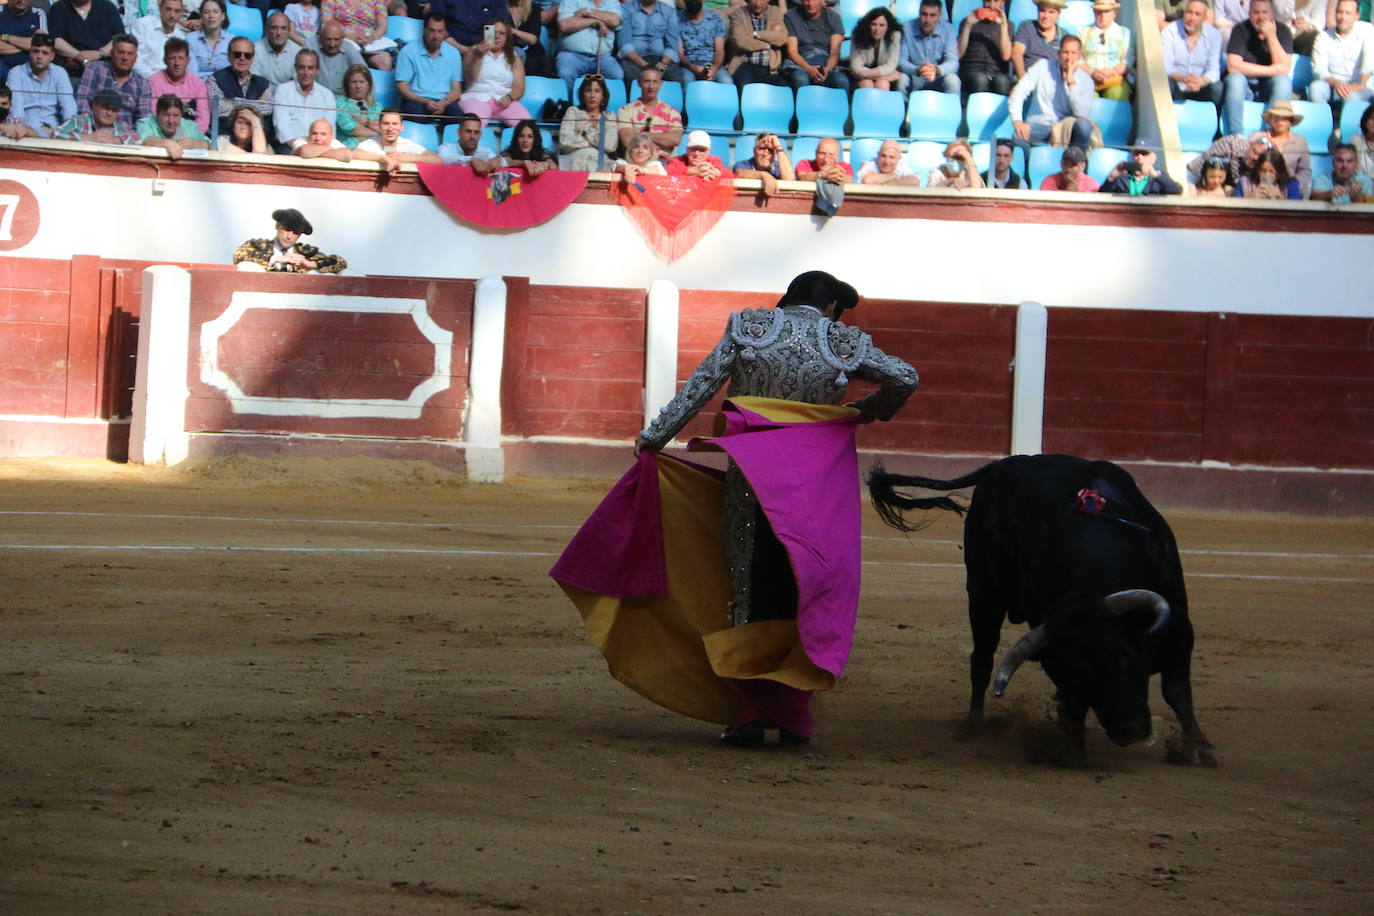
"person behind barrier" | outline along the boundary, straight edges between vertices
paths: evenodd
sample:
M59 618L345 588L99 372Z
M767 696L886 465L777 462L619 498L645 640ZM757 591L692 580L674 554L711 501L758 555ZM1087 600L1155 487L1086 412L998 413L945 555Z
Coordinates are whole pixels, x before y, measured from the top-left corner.
M137 39L139 53L135 68L139 75L147 79L164 66L164 45L169 38L185 39L188 33L181 23L185 10L183 0L161 0L156 11L137 19L130 27L130 33Z
M149 89L155 99L167 94L173 94L182 99L187 117L195 121L198 129L207 135L211 129L211 110L208 88L204 80L189 70L190 58L188 43L184 40L176 37L167 40L164 45L164 57L165 69L155 72L149 79Z
M291 144L293 155L305 159L329 159L341 162L350 162L353 158L353 153L346 145L336 138L333 124L323 119L317 119L311 123L306 137L298 139Z
M140 120L136 126L141 145L164 149L169 159L178 160L189 150L207 150L210 142L198 129L193 121L184 117L184 103L175 94L167 94L160 97L157 101L154 115Z
M275 237L270 239L251 239L239 246L233 254L233 264L256 264L260 269L272 272L338 274L348 266L340 256L323 254L315 247L300 241L301 236L313 234L313 227L298 209L287 208L274 211L272 217L276 224Z
M5 80L13 94L11 115L42 136L50 136L53 129L77 114L77 107L68 75L65 71L53 66L55 52L54 41L50 35L39 31L30 40L28 55L29 62L11 70Z
M1011 32L1005 8L1005 0L983 0L983 6L970 12L961 24L958 36L959 75L964 95L988 91L1003 95L1007 94L1013 83L1010 68L1012 53Z
M626 145L636 133L648 132L662 153L671 153L678 146L683 134L683 117L676 109L659 99L658 95L663 81L663 75L653 67L641 71L637 81L640 91L640 98L621 107L616 114L622 145Z
M318 32L319 70L318 81L337 96L343 95L345 74L352 66L366 66L363 56L354 43L346 40L343 26L336 20L326 20Z
M439 154L444 163L470 166L477 175L485 175L491 171L499 155L496 151L480 145L482 134L482 123L479 116L464 113L458 124L457 144L447 143L440 145Z
M1130 159L1117 164L1108 175L1100 190L1104 193L1140 196L1179 195L1183 193L1183 188L1166 173L1156 168L1158 149L1152 140L1138 137L1132 147Z
M403 123L401 112L395 109L387 109L382 112L379 119L380 136L366 139L359 144L354 154L356 159L381 162L390 175L398 174L402 165L420 163L443 163L440 156L427 150L419 143L401 135Z
M137 40L130 35L120 33L110 42L109 61L94 61L87 64L76 92L78 110L83 113L89 111L90 99L100 91L109 88L119 93L121 100L119 118L120 124L132 131L137 121L153 114L153 98L146 79L135 72L138 49Z
M137 145L138 139L137 134L117 123L122 101L119 94L111 89L105 89L90 100L90 109L88 113L79 114L59 126L54 133L55 138L93 143L121 145Z
M694 130L688 134L685 154L667 159L665 166L668 175L685 175L698 177L706 181L713 181L728 173L728 169L720 158L711 154L711 137L703 130Z
M990 169L981 175L986 188L1021 189L1026 185L1020 175L1016 174L1012 168L1015 152L1014 144L1009 139L998 139L993 149L993 160Z
M899 142L889 138L883 142L873 159L865 160L860 167L857 180L861 184L879 184L899 186L920 186L921 181L909 164L902 152Z
M1094 95L1094 86L1090 77L1079 69L1080 40L1073 36L1065 36L1061 42L1057 62L1043 60L1036 63L1011 91L1008 101L1008 110L1018 144L1051 140L1056 132L1065 133L1061 124L1070 125L1067 130L1067 144L1085 147L1090 145L1095 126L1090 117ZM1033 111L1027 112L1027 103L1034 103Z
M295 56L300 49L289 40L291 22L284 13L275 12L267 17L264 37L255 43L255 55L252 62L252 73L264 77L274 86L289 82L295 78Z
M1039 190L1046 191L1075 191L1085 193L1094 193L1100 190L1100 184L1086 173L1086 153L1082 147L1070 146L1065 149L1061 157L1061 170L1048 176L1042 181Z
M293 142L308 135L311 122L322 118L334 126L338 102L333 93L316 82L318 71L318 53L311 50L302 50L296 53L296 80L276 86L274 90L273 120L276 132L279 152L289 153L294 151Z
M1220 61L1222 37L1218 29L1204 20L1210 8L1206 0L1187 0L1181 17L1165 27L1160 36L1165 70L1168 76L1171 95L1174 100L1194 100L1207 101L1218 107L1221 103L1223 85L1220 80Z
M1371 176L1357 172L1357 156L1355 147L1350 144L1341 144L1335 149L1332 159L1332 173L1315 176L1313 180L1311 199L1339 204L1364 203L1374 200L1374 185Z
M37 132L15 117L12 111L12 100L13 94L8 86L0 85L0 135L16 141L28 137L34 137L38 136Z
M852 183L854 179L852 166L842 160L839 141L832 137L821 138L816 148L815 158L811 160L801 160L796 163L797 181L823 181L837 185Z
M438 116L455 119L464 113L458 101L462 93L463 54L447 41L448 34L443 15L432 12L426 17L420 42L410 42L401 50L396 63L396 88L401 100L400 108L408 120L434 125Z

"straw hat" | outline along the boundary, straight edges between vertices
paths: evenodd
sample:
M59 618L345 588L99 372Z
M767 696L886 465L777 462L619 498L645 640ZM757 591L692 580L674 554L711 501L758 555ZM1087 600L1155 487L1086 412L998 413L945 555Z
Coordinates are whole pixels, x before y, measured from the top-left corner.
M1295 111L1290 100L1273 101L1262 112L1262 119L1268 123L1273 115L1290 119L1294 126L1301 122L1304 116Z

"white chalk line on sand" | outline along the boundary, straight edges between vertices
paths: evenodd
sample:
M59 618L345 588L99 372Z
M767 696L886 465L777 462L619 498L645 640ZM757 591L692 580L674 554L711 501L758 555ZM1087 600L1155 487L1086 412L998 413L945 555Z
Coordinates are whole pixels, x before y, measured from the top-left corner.
M0 510L0 516L67 516L76 517L245 522L280 524L335 525L415 528L433 530L460 528L489 528L539 530L576 530L580 525L487 523L473 522L414 522L370 520L288 518L159 514L23 510ZM1337 554L1333 553L1188 549L1179 551L1184 555L1204 555L1292 559L1365 560L1374 558L1372 553ZM935 545L961 546L962 540L863 535L863 540L889 542L907 542L915 546Z
M35 551L59 551L180 552L265 553L311 554L470 556L510 558L554 558L560 554L548 552L483 550L459 548L390 548L193 545L66 545L0 544L0 550ZM1274 581L1374 584L1374 579L1331 577L1256 575L1244 573L1190 573L1187 578L1248 579ZM863 566L963 570L963 563L929 563L894 561L864 561Z

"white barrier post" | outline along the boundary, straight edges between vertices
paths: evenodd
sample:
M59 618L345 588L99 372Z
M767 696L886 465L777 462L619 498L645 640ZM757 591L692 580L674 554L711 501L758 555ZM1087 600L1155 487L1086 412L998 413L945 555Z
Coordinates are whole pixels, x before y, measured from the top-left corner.
M187 458L188 440L185 430L185 409L187 394L190 276L185 269L167 265L160 265L144 269L135 384L130 433L129 458L131 463L176 465Z
M1047 336L1047 309L1039 303L1025 302L1018 307L1016 326L1015 352L1013 366L1013 394L1010 455L1035 455L1041 453L1043 441L1043 418Z
M498 277L484 276L477 282L474 300L469 378L469 405L467 431L466 465L469 479L484 482L500 482L504 476L504 457L501 445L501 382L506 321L507 293L505 282Z
M649 289L646 317L644 411L644 419L646 428L675 394L679 337L678 333L680 308L678 287L670 281L656 279Z

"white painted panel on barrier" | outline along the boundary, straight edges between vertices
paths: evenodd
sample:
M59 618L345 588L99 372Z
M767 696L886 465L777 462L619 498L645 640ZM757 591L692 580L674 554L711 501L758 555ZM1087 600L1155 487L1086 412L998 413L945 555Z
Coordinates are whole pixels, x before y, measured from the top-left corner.
M675 284L666 280L655 280L649 290L646 314L644 420L646 428L675 394L679 343L680 292Z
M185 408L187 396L187 362L190 304L190 273L182 268L160 265L145 269L142 291L141 311L129 451L130 463L176 465L187 458L188 440L185 430Z

